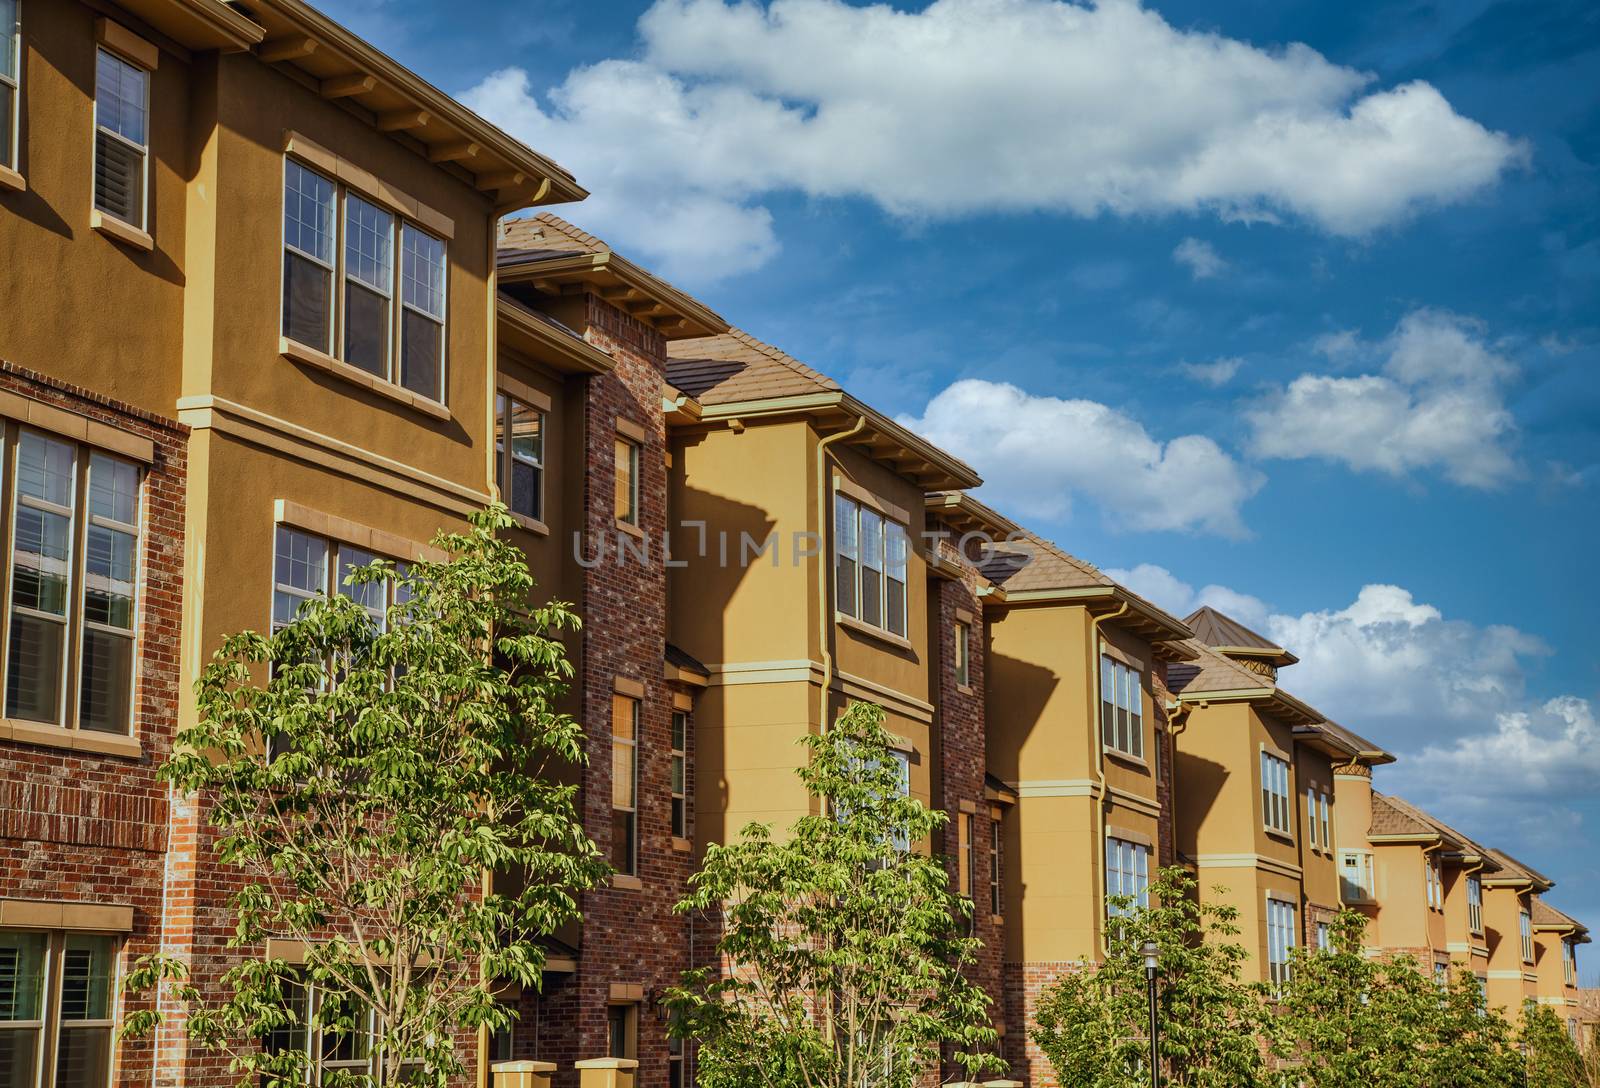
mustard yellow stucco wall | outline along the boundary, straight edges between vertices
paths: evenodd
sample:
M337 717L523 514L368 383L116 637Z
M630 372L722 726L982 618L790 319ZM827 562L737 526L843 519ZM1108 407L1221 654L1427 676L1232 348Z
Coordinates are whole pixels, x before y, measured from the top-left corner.
M1485 888L1484 899L1485 924L1490 952L1488 968L1487 996L1490 1007L1501 1009L1514 1018L1519 1015L1523 1002L1538 995L1536 964L1523 961L1519 923L1520 912L1529 906L1529 897L1525 888L1502 885L1491 885Z

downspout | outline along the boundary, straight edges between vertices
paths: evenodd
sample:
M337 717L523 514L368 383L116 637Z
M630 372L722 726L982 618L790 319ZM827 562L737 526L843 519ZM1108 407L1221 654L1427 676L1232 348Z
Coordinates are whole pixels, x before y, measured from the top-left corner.
M491 214L486 250L487 269L486 348L485 462L487 471L485 490L496 503L500 500L495 459L495 411L498 382L497 378L498 282L497 255L501 216L496 212ZM492 1080L490 1068L491 1038L487 1025L480 1025L477 1039L476 1088L489 1088ZM480 890L485 901L493 892L493 873L486 867L482 873ZM487 986L491 981L480 957L479 964L479 982Z
M831 621L833 597L830 593L830 565L819 571L818 583L819 627L819 646L823 669L820 694L819 725L825 732L828 727L828 701L833 677L834 661L830 646ZM867 420L863 416L857 416L853 427L822 438L817 445L816 467L817 489L817 521L819 540L826 539L827 533L830 488L826 486L827 447L836 442L858 434L865 426ZM819 548L819 561L823 558Z
M1102 698L1101 683L1101 646L1100 627L1103 622L1121 617L1129 611L1129 603L1125 601L1115 612L1093 617L1091 621L1091 642L1093 653L1091 664L1092 682L1091 689L1092 693L1089 719L1096 752L1096 775L1099 787L1099 795L1096 810L1098 829L1093 855L1097 860L1098 876L1095 900L1098 906L1095 923L1099 929L1101 952L1107 952L1105 919L1106 905L1106 809L1110 800L1105 769L1103 726L1100 720Z
M1176 865L1178 852L1177 831L1177 820L1178 812L1177 789L1179 778L1177 770L1177 754L1178 738L1186 731L1189 717L1194 705L1183 703L1175 697L1167 706L1167 732L1172 739L1173 747L1167 769L1169 781L1168 788L1168 798L1171 810L1169 816L1172 826L1174 853L1174 861Z

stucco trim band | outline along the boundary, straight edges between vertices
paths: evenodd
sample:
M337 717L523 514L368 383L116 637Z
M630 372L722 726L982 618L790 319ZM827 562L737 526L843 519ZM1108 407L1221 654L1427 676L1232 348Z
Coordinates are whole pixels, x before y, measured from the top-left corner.
M128 905L6 898L0 900L0 926L42 929L126 933L133 931L133 907Z
M392 533L320 511L282 498L274 500L274 521L294 527L391 558L446 562L449 554L433 546L410 540Z
M1199 855L1194 860L1199 869L1221 868L1257 868L1274 874L1298 879L1303 876L1302 866L1254 853L1240 853L1236 854L1217 854Z
M129 433L71 411L50 405L10 391L0 391L0 414L17 422L139 461L147 465L154 462L154 443L149 439Z

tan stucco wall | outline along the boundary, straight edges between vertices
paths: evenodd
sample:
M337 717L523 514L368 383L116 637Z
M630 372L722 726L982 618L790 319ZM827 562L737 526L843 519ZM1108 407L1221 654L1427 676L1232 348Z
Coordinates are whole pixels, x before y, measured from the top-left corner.
M1489 1006L1503 1009L1514 1018L1519 1015L1523 1001L1536 997L1538 988L1536 982L1536 964L1525 964L1522 957L1519 923L1520 911L1528 906L1528 895L1519 889L1502 885L1485 887L1485 924L1490 950L1487 991Z

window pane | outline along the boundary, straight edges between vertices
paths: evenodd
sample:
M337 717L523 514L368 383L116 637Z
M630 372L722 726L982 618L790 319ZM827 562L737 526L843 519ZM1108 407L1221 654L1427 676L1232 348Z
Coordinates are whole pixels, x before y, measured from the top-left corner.
M59 705L63 672L65 625L14 613L11 626L7 676L7 715L45 723L58 723Z
M0 1027L0 1088L34 1088L37 1078L37 1070L42 1027Z
M17 76L16 57L17 36L19 28L18 21L18 6L16 0L0 0L0 76L15 80Z
M146 72L129 64L104 49L98 52L95 110L97 126L116 133L135 145L146 145L146 88L148 76Z
M90 512L92 516L117 522L136 527L138 519L139 471L135 465L93 452L91 456L90 481Z
M345 303L345 316L344 361L380 377L388 377L387 359L389 340L391 330L389 302L387 298L363 286L354 280L346 282Z
M284 244L331 267L334 260L334 213L335 189L332 182L293 160L287 160L285 172Z
M60 1034L55 1075L55 1088L105 1088L109 1079L110 1065L111 1027L71 1027L63 1025Z
M133 626L136 538L133 534L112 530L99 525L91 525L87 532L85 559L84 615L88 621L130 630Z
M19 494L61 507L72 507L76 467L76 451L72 445L50 439L33 432L24 432L18 445L17 487Z
M509 410L512 447L512 477L509 500L509 507L518 514L537 519L542 518L543 417L538 411L518 402L509 401Z
M345 197L346 231L345 237L346 275L385 296L391 295L393 279L392 253L393 219L391 215L353 194Z
M338 549L339 575L335 592L348 597L364 608L380 630L386 626L388 583L383 581L352 585L346 581L354 571L368 566L377 560L377 556L364 550L341 544Z
M72 522L66 517L19 504L16 510L13 579L13 605L59 616L65 616L67 599L68 559Z
M886 610L887 628L892 634L904 636L906 626L906 587L904 582L891 578L886 583L887 594L885 606Z
M614 810L612 824L612 852L610 860L612 865L619 873L633 874L635 866L635 841L636 815L633 811Z
M403 241L402 296L404 304L421 311L442 323L444 319L445 247L444 242L427 235L409 224L402 226Z
M0 931L0 1022L42 1020L42 1002L46 935L13 931Z
M130 729L134 647L134 638L86 628L83 635L80 687L80 728L125 735Z
M881 516L870 510L862 508L860 512L860 550L861 556L860 619L875 626L883 626L882 611L883 524Z
M0 163L15 168L15 153L13 145L14 115L16 96L15 90L8 85L0 82Z
M836 493L834 507L834 532L836 607L840 613L851 616L857 616L857 595L856 590L858 542L857 537L857 506L842 496Z
M94 182L94 207L102 212L130 224L143 227L144 153L102 131L96 131Z
M615 464L614 483L614 497L615 517L630 524L637 524L636 482L637 466L637 445L619 437L615 442L614 455Z
M282 336L325 352L329 350L331 335L331 296L332 272L295 252L285 250Z
M64 1022L79 1020L101 1020L110 1018L110 993L114 962L114 939L110 937L68 935L62 963L61 1016Z
M275 628L293 621L302 601L327 590L327 546L323 540L280 525L277 530L274 565L275 586L273 624Z
M401 384L410 391L437 401L443 400L440 388L442 368L442 342L443 326L431 319L407 309L402 317Z

